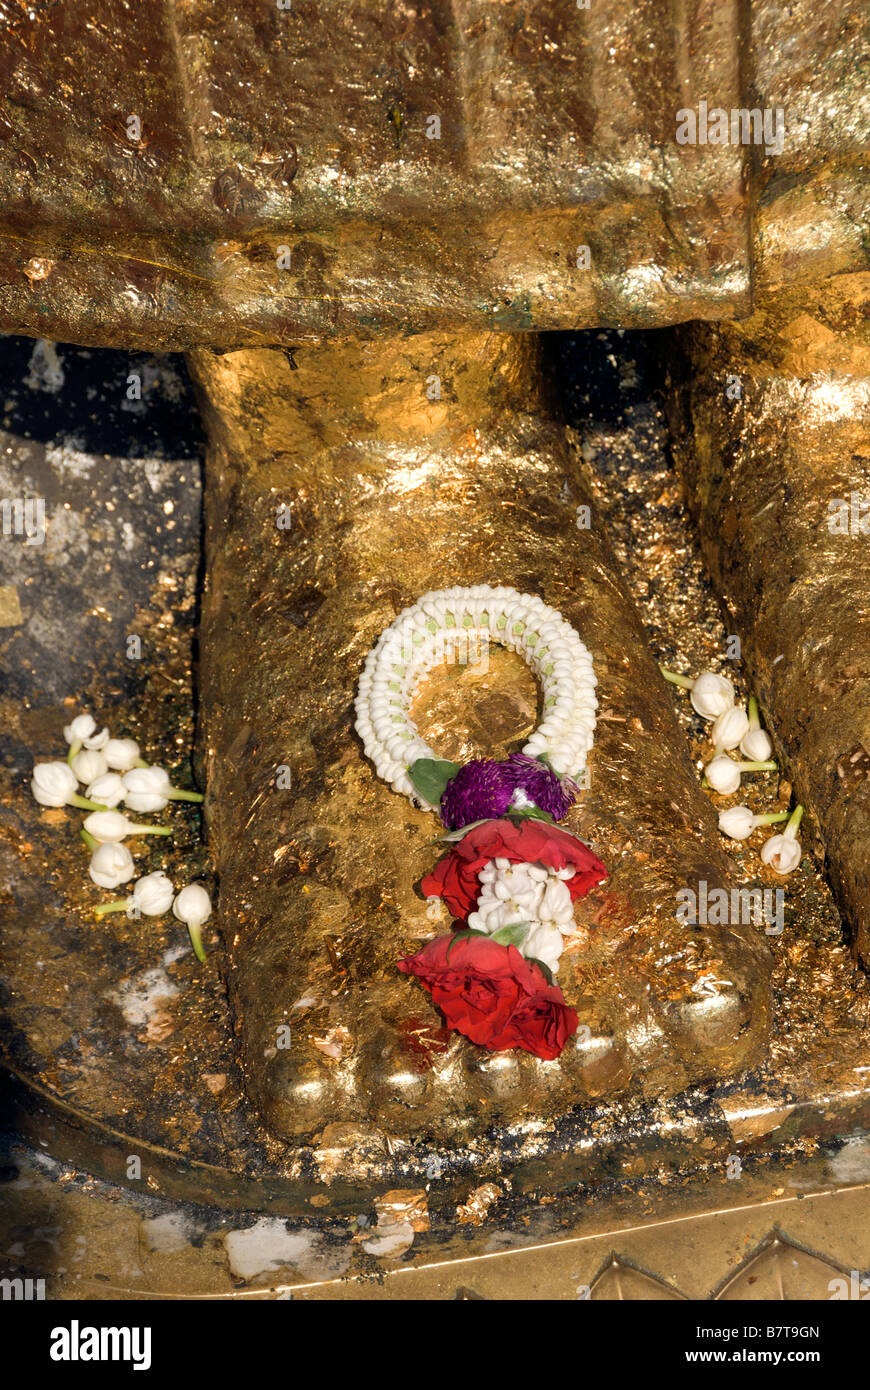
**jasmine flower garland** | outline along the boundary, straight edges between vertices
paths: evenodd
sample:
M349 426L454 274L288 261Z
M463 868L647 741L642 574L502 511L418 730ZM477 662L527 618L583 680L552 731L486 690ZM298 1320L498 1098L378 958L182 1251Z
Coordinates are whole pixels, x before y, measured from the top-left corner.
M545 756L556 775L574 777L581 775L594 737L597 683L591 656L573 628L553 609L538 598L506 587L479 586L432 591L404 610L378 640L366 660L355 704L357 729L366 752L380 774L396 790L412 798L421 797L432 810L438 805L416 787L408 772L416 761L437 761L406 713L414 692L422 677L444 659L445 645L459 638L474 644L493 642L522 654L543 685L544 720L522 750L530 758Z
M556 826L580 794L573 777L582 773L595 732L596 678L590 653L567 622L539 598L510 589L483 585L432 592L404 611L381 636L367 658L355 702L357 731L379 775L395 789L440 814L453 848L421 885L430 900L444 898L460 929L438 938L416 956L399 962L399 969L418 977L449 1023L476 1043L496 1051L519 1046L548 1061L556 1058L577 1026L577 1016L551 982L568 936L575 934L573 901L606 877L606 869L584 843ZM544 718L522 751L502 760L474 759L463 766L434 757L406 713L419 680L445 657L445 644L463 635L474 644L493 641L521 654L542 682Z

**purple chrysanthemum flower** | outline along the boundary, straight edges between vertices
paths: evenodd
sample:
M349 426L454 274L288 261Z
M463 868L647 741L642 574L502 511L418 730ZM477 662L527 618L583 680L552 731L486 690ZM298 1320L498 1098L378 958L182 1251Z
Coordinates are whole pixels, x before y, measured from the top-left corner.
M514 790L521 789L536 806L550 815L557 821L561 820L577 798L580 788L568 777L561 778L551 769L537 759L521 753L513 753L502 767L506 778Z
M440 808L443 822L451 830L456 830L475 821L503 816L510 804L517 784L507 776L507 763L490 760L473 760L464 765L448 783L441 798Z

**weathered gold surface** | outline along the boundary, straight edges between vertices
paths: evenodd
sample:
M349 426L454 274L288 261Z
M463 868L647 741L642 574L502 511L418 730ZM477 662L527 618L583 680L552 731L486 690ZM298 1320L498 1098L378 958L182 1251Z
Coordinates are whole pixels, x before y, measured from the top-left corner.
M690 427L678 447L711 572L744 640L749 668L800 798L815 812L830 874L863 961L870 962L870 572L867 559L870 540L870 274L838 276L821 288L768 301L742 328L707 334L698 328L687 334L690 364L681 402ZM741 382L741 400L726 399L726 377Z
M204 707L210 839L221 883L221 916L232 959L229 981L249 1091L270 1129L288 1138L311 1133L328 1119L374 1123L395 1134L472 1136L523 1114L541 1123L583 1101L632 1089L649 1097L676 1093L691 1081L732 1074L761 1058L769 1021L768 952L760 927L688 929L675 921L678 888L728 879L711 804L701 793L673 718L671 695L659 676L607 546L599 519L578 530L575 509L589 501L567 462L537 385L535 341L494 337L413 337L392 345L324 347L298 352L295 372L282 353L258 352L193 357L211 437L207 493L207 570L200 679ZM589 790L567 821L603 858L613 877L579 906L584 931L558 977L584 1028L558 1062L542 1063L524 1053L490 1054L444 1033L428 999L394 969L397 957L447 927L429 921L415 885L435 861L436 818L417 811L377 779L352 732L351 701L366 651L401 608L430 588L456 583L504 583L542 595L571 621L594 653L601 706ZM517 740L532 716L526 678L508 686L490 738ZM476 746L488 730L479 718L471 730L433 721L446 753ZM345 1028L339 1056L328 1056L317 1040ZM709 972L722 983L712 999L698 985ZM292 769L292 790L275 785L280 766ZM440 401L426 399L433 374L443 383ZM291 509L290 530L275 526L280 507ZM282 1025L290 1025L291 1046L278 1046Z
M295 0L286 10L255 0L215 6L206 0L87 0L72 7L3 2L0 17L0 327L72 342L148 347L289 345L324 335L406 329L520 330L610 324L642 326L741 315L751 307L752 285L810 280L866 265L868 111L861 61L867 18L864 0L738 2L614 0L579 9L574 0L390 0ZM781 108L786 121L783 151L767 157L759 146L676 143L677 112L703 101L720 109Z
M6 993L4 1059L23 1080L16 1093L15 1123L46 1151L127 1187L137 1200L158 1195L277 1215L354 1213L376 1191L429 1185L429 1205L443 1223L483 1182L548 1193L580 1184L583 1205L595 1190L609 1211L619 1184L652 1175L637 1199L644 1211L701 1165L711 1183L743 1199L744 1188L724 1176L728 1156L811 1152L870 1125L867 980L842 947L840 921L812 854L786 882L785 931L770 942L775 960L773 1030L766 1061L748 1074L651 1103L635 1088L538 1121L522 1120L479 1137L434 1145L383 1130L324 1122L310 1143L293 1146L268 1139L246 1099L221 979L224 957L216 921L205 931L209 960L202 969L184 948L185 930L171 918L131 923L117 916L96 930L90 909L101 895L83 874L83 851L75 839L77 812L40 812L30 796L27 775L33 755L57 753L70 707L46 704L45 683L52 678L113 725L136 733L151 760L190 749L193 724L190 648L196 566L193 514L199 510L189 464L99 460L100 493L69 481L66 450L44 449L6 430L2 439L0 475L12 478L23 469L42 495L70 502L48 525L47 546L3 551L4 565L16 554L23 612L41 638L36 678L17 655L15 630L4 638L3 757L14 770L0 797L0 944ZM736 679L742 699L750 692L735 662L723 661L725 637L667 458L667 435L654 409L644 406L618 424L595 423L600 400L593 395L590 422L578 441L603 519L656 659L684 671L713 665ZM194 813L176 807L175 873L206 871ZM135 700L121 697L130 669L112 635L132 628L150 652ZM710 754L684 695L668 693L697 765ZM748 843L729 847L736 882L757 878L761 830ZM607 1239L611 1247L685 1290L688 1286L651 1253ZM746 800L758 810L778 809L776 778L747 779ZM107 542L109 522L130 521L139 548L131 555ZM80 613L56 591L61 576L88 591ZM718 1283L728 1261L711 1255L698 1289ZM512 1223L501 1200L488 1216L483 1237ZM627 392L635 373L627 338L617 348ZM89 672L86 683L56 675L80 661ZM123 1286L122 1265L100 1259L99 1270ZM151 868L168 862L158 846L143 844ZM142 1177L130 1179L128 1155L142 1156ZM130 592L143 547L146 559L141 586ZM102 604L99 617L88 616L97 588ZM808 817L804 843L816 842ZM766 1235L753 1223L751 1242ZM122 1013L117 995L134 1006Z

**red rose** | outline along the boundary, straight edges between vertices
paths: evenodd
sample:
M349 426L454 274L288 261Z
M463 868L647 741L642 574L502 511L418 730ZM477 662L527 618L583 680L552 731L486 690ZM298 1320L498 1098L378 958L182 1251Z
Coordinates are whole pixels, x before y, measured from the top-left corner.
M504 858L516 863L537 863L557 869L574 867L574 876L565 882L573 901L584 895L594 886L608 877L605 867L589 848L568 833L549 823L527 818L515 823L508 819L490 820L470 831L452 847L451 851L421 883L423 895L443 897L454 917L464 922L475 908L480 891L478 875L486 863L497 858Z
M549 984L539 966L523 957L514 946L504 946L483 937L460 939L448 933L427 944L417 955L397 962L400 971L415 975L429 992L449 1026L478 1044L497 1051L520 1047L547 1061L558 1057L578 1024L577 1013L566 1004L560 990Z

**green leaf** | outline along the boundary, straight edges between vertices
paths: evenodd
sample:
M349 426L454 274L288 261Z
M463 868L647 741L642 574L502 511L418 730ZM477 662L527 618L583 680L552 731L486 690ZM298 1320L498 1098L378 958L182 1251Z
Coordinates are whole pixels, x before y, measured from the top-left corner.
M590 844L574 832L570 831L564 825L558 825L556 821L546 813L534 808L530 810L521 811L513 810L509 812L508 818L517 821L528 818L545 821L559 828L560 833L574 839L587 848L591 848Z
M506 946L512 945L519 948L529 932L531 923L525 922L506 925L498 930L490 936L493 941Z
M460 765L449 761L436 759L417 759L408 769L409 776L415 788L428 803L435 806L439 804L447 783L460 769Z
M542 972L548 985L553 986L554 981L551 969L542 961L536 958L528 958L530 964L536 965Z
M467 824L459 829L449 832L447 832L431 841L424 847L429 848L437 846L444 843L455 843L459 841L469 832L473 829L486 823L489 818L485 818Z
M445 963L449 962L450 953L458 940L467 940L473 937L487 937L487 933L468 928L463 931L452 933L452 939L447 949L445 959Z
M512 808L508 813L509 818L540 820L555 825L556 823L553 817L548 813L535 806L519 808Z

